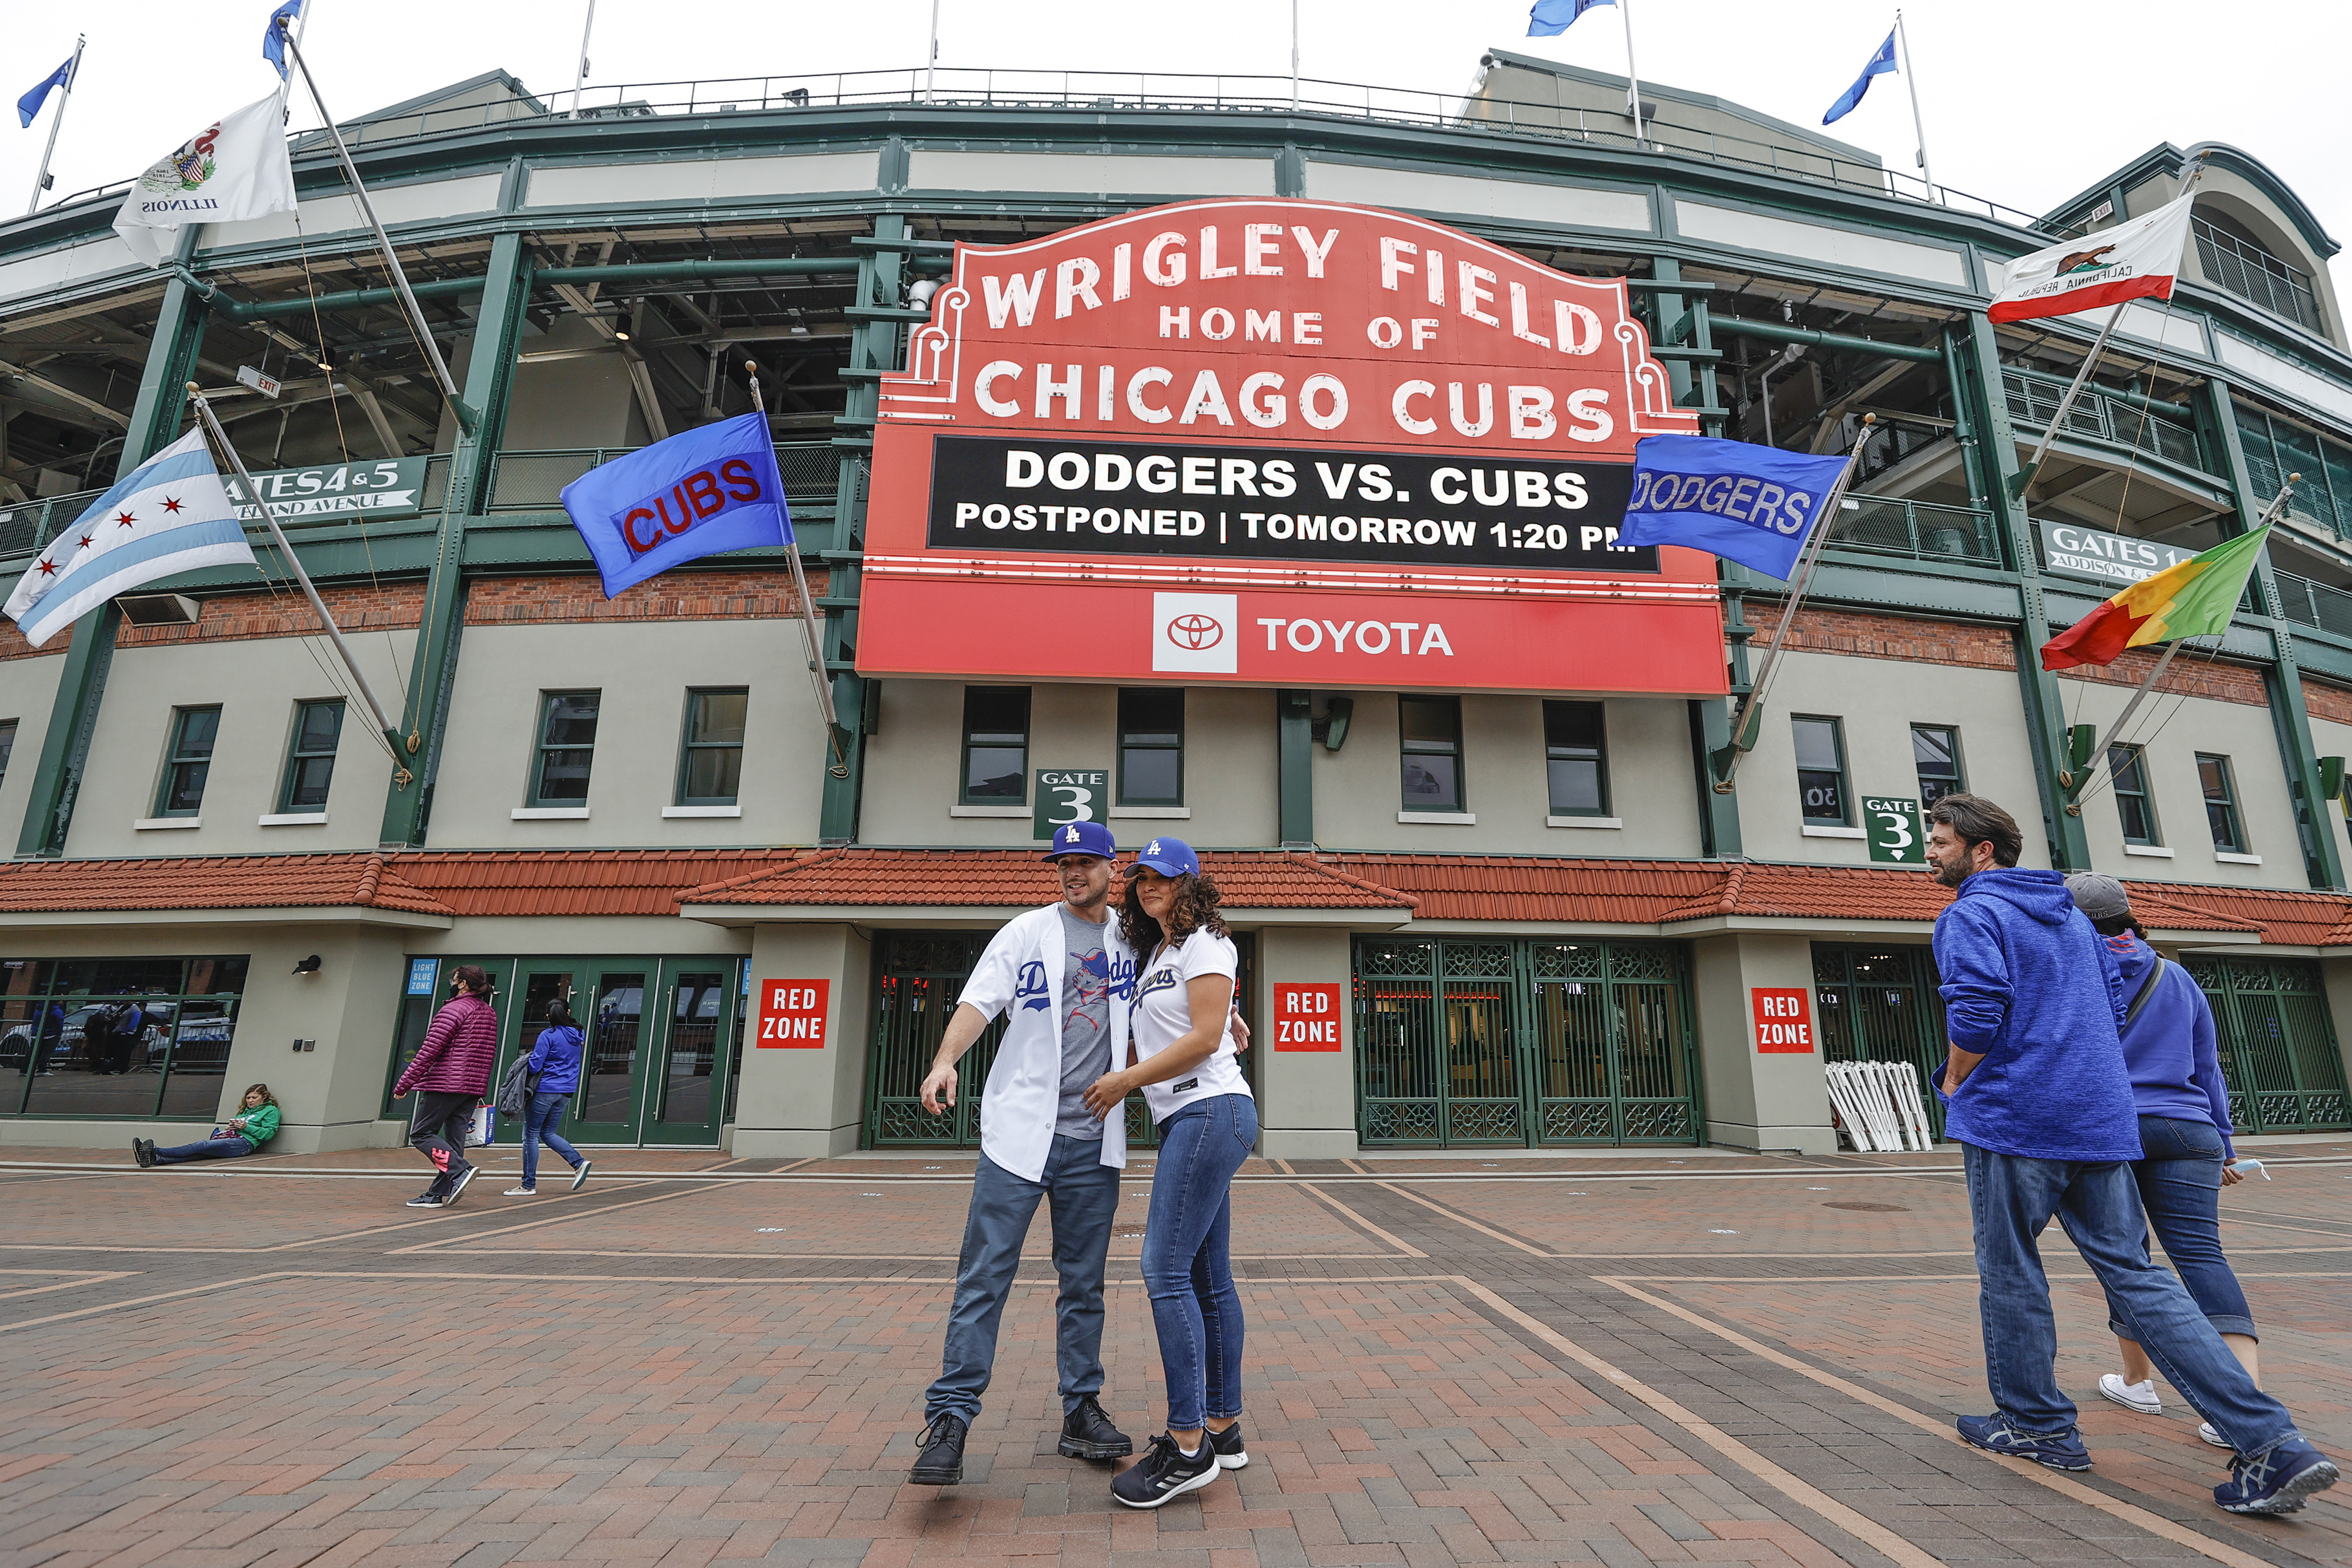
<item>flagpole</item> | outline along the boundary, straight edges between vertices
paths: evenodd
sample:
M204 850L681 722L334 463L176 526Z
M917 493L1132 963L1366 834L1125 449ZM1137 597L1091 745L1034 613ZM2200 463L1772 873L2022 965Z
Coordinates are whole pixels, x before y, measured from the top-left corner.
M49 183L49 166L60 127L69 102L86 42L86 36L78 36L77 44L63 88L58 109L54 116L26 215L30 216L36 212Z
M475 434L478 422L477 412L465 402L421 309L335 121L328 110L299 47L279 20L278 27L304 78L325 130L341 162L357 202L373 235L394 287L454 415L467 434Z
M1637 146L1645 145L1638 78L1630 14L1632 0L1616 0L1623 27L1628 61L1629 81L1629 102Z
M188 382L185 389L214 440L226 456L247 497L257 507L267 528L352 676L381 731L392 744L401 785L413 776L397 759L405 752L405 743L390 720L298 555L285 537L268 504L196 382Z
M1925 147L1924 126L1916 89L1916 77L1908 46L1902 11L1898 8L1896 15L1896 31L1903 57L1903 69L1914 113L1918 163L1927 185L1927 200L1937 202L1937 191Z
M588 0L586 14L575 74L572 105L569 117L578 119L583 89L589 68L589 48L593 19L594 0Z
M927 104L935 101L935 83L940 11L940 0L932 0L929 45L927 58L924 99Z
M834 756L831 770L835 778L847 778L847 761L841 737L842 730L831 695L829 678L824 665L823 639L796 539L788 539L786 546L788 562L803 614L803 628L809 646L809 665L821 716L826 726L828 743ZM764 423L765 405L755 362L746 360L751 399Z
M1291 8L1292 34L1291 66L1292 110L1295 115L1300 110L1300 26L1298 0L1292 0Z
M2083 364L2059 402L2031 457L2008 482L2011 498L2021 500L2034 480L2041 465L2063 425L2067 416L2098 361L2126 306L2121 302L2112 308L2108 320L2093 343Z
M1875 415L1864 414L1862 430L1850 451L1848 462L1830 493L1802 551L1778 622L1760 664L1751 678L1749 692L1731 718L1729 742L1714 755L1723 765L1721 778L1714 784L1716 793L1730 793L1739 761L1753 746L1752 729L1760 714L1770 680L1798 609L1817 570L1827 539L1836 522L1860 451L1874 433Z

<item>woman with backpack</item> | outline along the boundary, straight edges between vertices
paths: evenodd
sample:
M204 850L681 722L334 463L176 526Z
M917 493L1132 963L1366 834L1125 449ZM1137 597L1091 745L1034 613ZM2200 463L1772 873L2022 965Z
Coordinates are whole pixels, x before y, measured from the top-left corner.
M530 1092L524 1117L521 1183L503 1195L509 1197L535 1195L539 1149L542 1141L571 1166L574 1173L571 1186L576 1191L588 1178L592 1164L561 1135L559 1129L570 1098L579 1088L584 1049L583 1032L574 1024L568 1003L559 998L547 1004L545 1022L524 1065Z
M2132 1168L2149 1226L2189 1294L2251 1376L2259 1385L2258 1338L2246 1297L2220 1245L2218 1199L2221 1187L2245 1179L2231 1164L2234 1159L2228 1088L2219 1065L2216 1028L2210 1004L2187 971L2154 952L2119 881L2086 872L2066 877L2067 891L2117 958L2129 1014L2119 1033L2137 1108L2143 1155ZM2098 1390L2105 1398L2143 1415L2161 1413L2150 1361L2111 1307L2110 1330L2117 1336L2125 1371L2102 1375ZM2199 1427L2203 1441L2224 1449L2231 1446L2209 1421Z

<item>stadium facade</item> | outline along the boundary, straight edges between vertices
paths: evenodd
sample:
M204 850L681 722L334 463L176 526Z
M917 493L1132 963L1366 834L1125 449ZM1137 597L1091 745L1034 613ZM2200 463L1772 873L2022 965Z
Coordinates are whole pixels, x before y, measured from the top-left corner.
M2159 146L2042 217L1918 184L1864 151L1724 101L1652 84L1639 141L1620 79L1496 51L1459 99L1286 81L940 72L688 84L543 101L497 71L345 127L475 423L447 413L326 146L297 141L300 214L188 233L171 269L137 267L110 229L121 186L0 226L0 570L14 578L128 466L187 428L191 379L219 403L397 725L379 738L279 563L194 575L117 601L38 650L0 632L0 815L19 835L0 881L0 1141L97 1145L214 1117L248 1081L273 1084L294 1152L399 1142L392 1081L457 962L492 970L511 1052L557 995L596 1023L576 1137L776 1156L977 1144L977 1101L938 1121L911 1098L960 981L995 924L1047 897L1041 825L1084 809L1133 846L1170 831L1206 849L1242 941L1268 1156L1644 1144L1832 1150L1823 1061L1941 1058L1929 926L1946 898L1916 867L1917 808L1957 788L2006 802L2027 826L2026 863L2110 872L2213 998L2242 1128L2281 1133L2351 1127L2352 925L2339 759L2352 750L2352 367L2321 223L2257 158L2223 145ZM1863 458L1735 789L1727 718L1781 608L1781 582L1681 552L1634 563L1573 510L1639 433L1678 429ZM718 556L606 600L557 493L604 457L749 407L755 360L824 629L824 677L843 726L829 746L781 555ZM2089 346L2080 321L1992 325L1984 311L2006 260L2166 203L2201 158L2193 244L2174 299L2135 303L2023 499L2010 486ZM2230 634L2178 659L2130 735L2108 734L2146 661L2046 675L2034 650L2132 576L2245 530L2291 472L2302 479ZM1292 451L1358 459L1324 510L1248 487ZM1182 475L1168 506L1074 507L1055 489ZM121 996L148 1007L135 1040L90 1027ZM1059 517L1116 538L1098 559L1049 538ZM1203 528L1260 542L1263 554L1204 563ZM1398 494L1362 517L1372 454Z

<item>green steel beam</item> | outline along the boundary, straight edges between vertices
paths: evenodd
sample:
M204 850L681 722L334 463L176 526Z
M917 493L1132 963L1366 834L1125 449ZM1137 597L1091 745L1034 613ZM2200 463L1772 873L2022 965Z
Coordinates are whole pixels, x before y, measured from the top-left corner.
M2320 781L2317 747L2313 737L2290 623L2285 621L2273 568L2266 552L2257 558L2255 571L2259 612L2268 619L2268 637L2275 652L2263 681L2284 773L2290 782L2298 835L2310 886L2341 891L2346 885L2343 862ZM2228 382L2217 377L2206 380L2198 395L2208 450L2222 458L2233 506L2221 523L2225 537L2235 537L2252 529L2273 497L2252 492Z
M229 319L241 322L311 314L314 310L325 313L399 303L397 291L388 287L341 290L318 296L278 300L240 302L229 300L215 293L206 301L210 309ZM483 292L487 281L479 277L423 281L412 285L412 292L420 299L464 297Z
M1712 317L1711 327L1717 335L1746 337L1775 342L1801 344L1926 363L1940 362L1945 358L1940 348L1884 342L1853 336L1718 315Z
M103 697L121 615L116 602L111 600L75 622L44 739L17 852L19 856L62 857ZM184 386L195 365L204 333L205 315L199 293L176 275L167 282L115 476L119 479L177 437L185 399ZM196 230L191 225L183 246L192 246Z
M1281 689L1276 692L1278 738L1278 842L1285 849L1310 849L1314 847L1314 812L1312 710L1311 691L1300 689Z
M484 296L464 379L463 392L480 415L477 429L457 434L401 722L406 738L404 764L390 779L379 840L389 846L424 843L462 627L465 594L464 560L467 519L485 508L492 457L502 437L513 380L519 334L531 284L531 267L519 235L508 234L493 238Z

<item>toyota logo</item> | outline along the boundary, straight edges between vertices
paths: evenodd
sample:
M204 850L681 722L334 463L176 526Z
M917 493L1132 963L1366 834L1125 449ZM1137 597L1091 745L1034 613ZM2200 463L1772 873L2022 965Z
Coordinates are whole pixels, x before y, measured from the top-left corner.
M1171 643L1185 650L1198 652L1213 647L1222 641L1223 629L1220 622L1212 616L1192 613L1171 617L1167 625L1167 637Z

